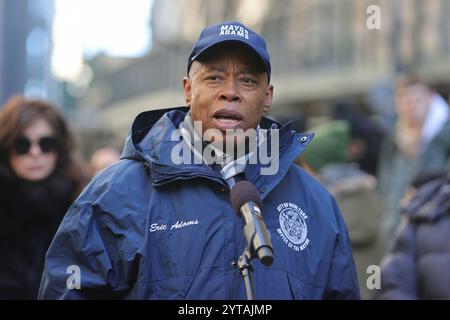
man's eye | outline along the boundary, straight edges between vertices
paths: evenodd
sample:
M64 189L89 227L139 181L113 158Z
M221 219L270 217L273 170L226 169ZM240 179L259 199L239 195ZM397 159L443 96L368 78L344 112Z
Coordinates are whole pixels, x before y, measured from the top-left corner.
M219 76L215 75L211 75L213 76L208 76L207 75L206 80L219 81L221 80Z
M244 77L246 78L242 78L241 81L246 84L256 84L257 82L257 81L251 78Z

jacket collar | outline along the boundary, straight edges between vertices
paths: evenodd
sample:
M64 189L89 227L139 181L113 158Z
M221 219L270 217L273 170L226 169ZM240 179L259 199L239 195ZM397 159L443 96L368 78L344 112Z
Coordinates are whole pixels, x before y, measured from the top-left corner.
M414 223L427 222L434 222L446 214L450 213L450 172L440 178L435 179L425 184L417 190L416 194L410 203L405 209L406 212Z
M214 181L227 188L227 184L223 179L219 172L215 171L205 164L174 164L171 157L172 152L181 141L173 141L173 134L183 120L188 110L187 106L177 108L149 111L139 114L133 123L127 138L122 158L131 159L142 161L151 169L153 186L159 186L176 181L203 178ZM278 171L272 175L261 175L262 170L265 166L259 162L255 164L247 164L245 171L247 179L254 183L263 198L272 190L287 173L294 161L312 139L313 134L299 134L290 129L290 123L283 126L279 123L263 116L260 127L264 129L279 129L279 156ZM273 135L273 131L269 130L268 138L269 142L268 150L270 150L270 141Z

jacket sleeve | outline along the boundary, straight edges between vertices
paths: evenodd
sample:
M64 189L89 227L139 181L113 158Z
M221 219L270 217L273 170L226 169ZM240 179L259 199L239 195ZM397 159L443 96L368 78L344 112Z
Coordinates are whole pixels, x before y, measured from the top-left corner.
M338 230L337 236L335 244L324 295L324 299L360 299L360 295L357 275L353 259L351 246L347 229L339 209L334 199L333 200L334 214L336 218Z
M381 288L376 298L385 300L392 299L417 299L417 290L415 266L414 233L414 227L405 219L404 219L398 229L398 235L395 242L393 250L389 255L384 258L381 264Z
M126 234L121 234L120 230L114 230L103 218L109 215L96 206L80 201L73 204L66 215L53 240L47 253L38 299L118 299L123 298L132 286L136 261L133 256L129 247L125 242Z

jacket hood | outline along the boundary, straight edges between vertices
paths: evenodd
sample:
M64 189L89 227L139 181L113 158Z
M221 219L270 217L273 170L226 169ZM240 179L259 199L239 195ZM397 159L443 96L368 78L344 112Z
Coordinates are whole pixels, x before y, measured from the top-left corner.
M127 136L124 149L121 156L121 159L130 159L142 161L150 161L149 157L150 155L150 146L154 147L167 139L166 135L176 129L178 124L183 120L185 115L189 109L186 107L176 107L178 108L161 109L143 112L138 115L133 122ZM144 137L146 142L153 142L145 148L143 143ZM170 140L170 134L168 138Z
M172 151L181 141L172 138L173 134L185 117L189 107L176 107L178 108L164 109L144 112L138 115L130 128L121 158L142 161L151 169L154 186L175 180L186 179L202 176L215 180L227 187L220 174L204 164L174 164L171 158ZM256 184L266 184L272 180L276 176L281 179L299 155L312 139L313 134L299 134L290 129L290 122L284 126L273 120L263 117L260 123L260 128L269 130L268 138L269 142L272 135L271 129L279 129L279 171L274 175L260 175L260 169L265 166L259 163L252 165L247 165L245 173L248 179Z

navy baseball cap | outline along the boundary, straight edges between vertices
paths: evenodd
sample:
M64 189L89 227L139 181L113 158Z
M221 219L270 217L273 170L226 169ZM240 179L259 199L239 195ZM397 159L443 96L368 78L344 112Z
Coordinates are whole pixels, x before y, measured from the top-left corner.
M196 60L209 49L219 44L226 42L238 42L246 45L255 52L265 67L270 83L271 70L270 57L267 50L265 40L260 35L244 25L242 23L234 21L229 21L211 25L204 28L193 48L188 61L187 70L188 74L192 63Z

